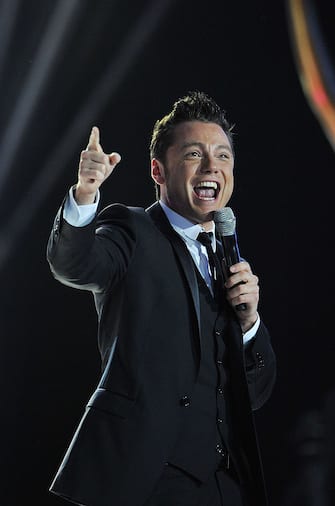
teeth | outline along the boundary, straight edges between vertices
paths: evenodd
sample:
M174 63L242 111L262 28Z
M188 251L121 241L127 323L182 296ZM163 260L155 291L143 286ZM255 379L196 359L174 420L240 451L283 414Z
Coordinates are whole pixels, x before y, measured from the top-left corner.
M216 190L218 187L217 183L213 181L204 181L197 184L197 187L203 187L212 188Z

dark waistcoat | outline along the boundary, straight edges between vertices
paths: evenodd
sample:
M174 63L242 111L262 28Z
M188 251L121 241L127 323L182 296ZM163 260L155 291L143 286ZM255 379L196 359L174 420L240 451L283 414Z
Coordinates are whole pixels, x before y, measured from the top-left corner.
M203 482L215 471L227 450L233 446L232 425L229 415L231 411L229 407L229 372L226 367L227 361L228 346L225 342L225 324L224 311L220 309L218 301L213 298L200 274L197 272L200 300L201 322L201 356L198 376L192 396L184 398L182 429L174 451L169 459L169 463L179 467Z

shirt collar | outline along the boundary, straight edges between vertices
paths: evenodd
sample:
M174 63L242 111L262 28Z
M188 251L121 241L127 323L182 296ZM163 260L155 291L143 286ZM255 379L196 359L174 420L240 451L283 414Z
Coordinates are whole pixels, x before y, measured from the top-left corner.
M176 232L183 237L196 241L198 236L200 232L204 232L203 227L199 224L195 224L181 215L177 213L160 200L159 202L171 225ZM212 224L212 228L205 232L212 232L211 239L214 252L216 248L215 231L215 226L213 221Z

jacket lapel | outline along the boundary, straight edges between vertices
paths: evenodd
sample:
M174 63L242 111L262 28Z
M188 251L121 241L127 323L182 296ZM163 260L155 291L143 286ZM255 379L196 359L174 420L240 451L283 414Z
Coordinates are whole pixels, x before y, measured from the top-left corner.
M201 335L200 330L200 306L198 286L197 280L192 258L188 252L185 244L178 234L172 228L164 212L158 202L157 202L145 210L149 215L157 227L170 242L182 267L184 273L190 290L197 318L199 336Z

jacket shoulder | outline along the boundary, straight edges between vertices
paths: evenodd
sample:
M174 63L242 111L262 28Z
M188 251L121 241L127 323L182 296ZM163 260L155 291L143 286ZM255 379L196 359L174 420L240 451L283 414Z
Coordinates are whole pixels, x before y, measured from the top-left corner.
M107 206L100 211L97 216L97 222L98 226L108 225L110 223L114 223L120 221L130 221L128 222L147 220L148 218L144 208L138 207L131 207L123 204L115 203Z

